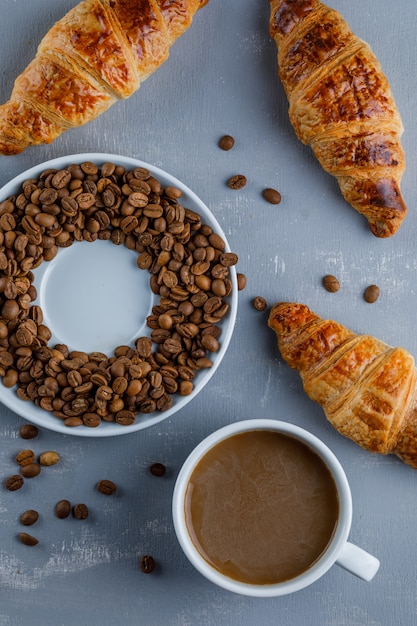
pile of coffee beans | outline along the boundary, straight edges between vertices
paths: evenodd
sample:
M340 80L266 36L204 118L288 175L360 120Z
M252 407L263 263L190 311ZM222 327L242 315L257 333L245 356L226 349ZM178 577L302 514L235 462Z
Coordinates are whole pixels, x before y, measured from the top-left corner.
M220 349L221 322L229 310L228 297L233 289L229 269L239 261L237 255L225 250L225 242L211 227L203 223L200 215L180 204L181 189L163 186L148 170L139 167L129 171L117 164L84 162L60 170L48 169L36 179L26 180L18 193L0 203L0 377L7 388L17 387L18 398L32 402L62 420L65 425L96 427L103 421L127 425L134 424L137 414L168 410L173 404L173 394L187 395L192 393L197 372L212 365L211 355ZM151 336L138 337L134 346L117 346L112 357L100 352L75 351L62 344L50 346L51 331L43 322L43 312L36 303L37 295L34 271L42 262L52 260L60 249L79 241L93 242L98 239L124 245L137 254L137 267L150 272L150 288L159 299L147 321Z

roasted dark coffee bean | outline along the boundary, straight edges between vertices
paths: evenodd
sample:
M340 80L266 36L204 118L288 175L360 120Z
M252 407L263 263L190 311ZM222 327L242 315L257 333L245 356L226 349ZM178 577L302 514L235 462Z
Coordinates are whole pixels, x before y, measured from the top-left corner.
M373 303L376 302L379 297L380 293L380 288L376 285L370 285L365 289L364 296L365 301L369 303Z
M26 466L33 463L35 460L35 455L33 451L28 449L27 449L20 451L16 456L16 460L18 464L22 467Z
M180 382L179 388L179 392L181 396L186 396L190 395L193 391L194 390L194 386L191 380L184 380Z
M112 481L107 479L102 479L104 480L100 480L97 484L97 490L101 493L105 495L112 495L116 492L117 488L116 484Z
M228 268L237 264L238 262L238 256L234 253L230 252L226 252L221 254L219 260L221 265Z
M52 178L51 181L52 186L57 189L62 189L66 187L70 183L71 177L71 173L68 169L64 169L55 173Z
M227 184L231 189L235 190L239 190L246 186L247 182L247 178L243 175L239 174L232 177L228 180Z
M165 465L159 462L154 462L156 463L151 464L150 469L151 474L158 477L164 476L166 472L166 468Z
M56 516L60 519L64 519L68 517L70 514L71 510L71 506L69 500L65 499L58 501L55 507L55 512Z
M263 296L258 296L254 298L253 303L254 308L259 311L263 311L267 309L268 305L266 300Z
M39 516L38 512L36 510L30 509L22 513L20 517L20 521L23 525L28 526L32 525L38 520Z
M246 276L242 273L237 273L237 280L238 290L242 290L245 289L247 281Z
M37 427L35 425L29 424L25 424L20 427L19 432L21 438L26 439L32 439L38 436L39 432Z
M262 194L265 200L270 203L275 205L280 203L282 198L280 193L276 190L272 188L267 188L263 190Z
M225 135L220 138L219 142L219 146L222 150L227 151L233 148L235 143L235 141L233 137L229 135Z
M64 422L65 426L70 427L75 427L79 426L83 424L83 420L81 418L77 417L68 417L68 418L64 420Z
M210 352L217 352L219 349L219 343L215 337L207 334L202 336L201 343L204 348Z
M133 412L134 411L126 410L119 410L115 415L115 421L119 424L123 426L127 426L132 425L135 421L135 416Z
M41 467L39 463L34 462L24 466L21 469L21 475L25 478L31 478L35 477L39 475L41 471Z
M81 503L79 503L73 506L73 514L76 519L83 520L88 518L89 512L88 508L85 504Z
M322 282L325 289L329 292L334 293L340 290L340 283L338 279L333 275L325 275L323 278Z
M41 192L39 196L39 202L43 205L50 205L54 203L55 203L58 198L58 191L52 188L46 188L41 191Z
M150 573L154 571L155 567L155 561L153 557L149 555L143 555L140 559L140 567L143 573Z
M88 162L81 163L80 166L81 170L86 174L90 175L94 175L98 173L98 166L93 163L88 161Z
M6 489L10 491L15 491L19 489L23 486L24 482L24 480L22 476L16 474L11 476L6 479L5 484Z
M22 532L18 534L19 541L23 544L29 546L34 546L38 544L39 542L37 538L25 532Z

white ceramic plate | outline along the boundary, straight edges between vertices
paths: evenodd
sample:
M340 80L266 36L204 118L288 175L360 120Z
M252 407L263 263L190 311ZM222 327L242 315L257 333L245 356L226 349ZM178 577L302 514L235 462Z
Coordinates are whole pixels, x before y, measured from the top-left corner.
M137 268L136 263L137 254L123 246L118 246L106 241L76 242L70 247L62 249L52 261L42 263L35 271L35 284L38 294L37 304L41 305L44 315L44 322L52 332L51 346L57 343L67 344L72 350L81 350L87 352L98 351L111 354L116 346L133 344L134 338L151 334L145 319L160 299L151 292L148 272ZM228 299L230 309L221 324L220 350L210 355L214 365L209 369L200 370L194 380L194 391L188 396L173 395L173 405L168 411L149 414L139 414L132 426L124 426L114 423L103 422L96 428L81 426L71 428L64 425L60 419L39 408L32 402L20 400L16 394L16 390L0 386L0 401L13 411L38 426L71 435L91 437L121 435L146 428L170 417L191 401L209 381L220 364L231 340L237 312L237 287L236 268L232 267L229 274L234 288ZM0 202L16 193L23 181L30 178L36 178L47 168L61 169L73 163L92 162L98 165L109 162L124 166L127 170L137 167L147 168L164 186L175 186L182 190L181 204L199 214L203 222L208 225L227 242L226 238L218 222L204 203L184 184L159 168L135 159L111 154L87 153L56 158L33 167L14 178L0 190ZM231 250L226 242L226 251Z

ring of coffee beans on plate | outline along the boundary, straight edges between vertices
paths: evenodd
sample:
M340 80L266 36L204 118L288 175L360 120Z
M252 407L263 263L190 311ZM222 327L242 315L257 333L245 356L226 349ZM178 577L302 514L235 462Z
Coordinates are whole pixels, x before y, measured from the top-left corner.
M17 389L18 398L32 402L62 420L65 425L96 427L103 421L129 425L134 423L137 415L167 410L173 405L172 394L189 395L193 390L193 380L199 370L212 367L211 354L219 351L220 323L229 310L228 297L233 289L229 269L238 262L237 254L225 251L225 241L201 220L201 216L180 204L181 190L171 186L164 187L147 169L138 167L130 171L116 164L84 162L60 170L48 169L36 179L25 180L17 194L0 202L0 373L4 386ZM150 288L159 299L147 321L151 336L137 337L134 346L115 346L113 357L100 352L71 351L63 344L50 346L51 331L43 322L43 312L36 302L37 294L33 270L43 262L52 260L60 250L78 241L93 242L98 239L124 245L137 254L137 267L150 273Z

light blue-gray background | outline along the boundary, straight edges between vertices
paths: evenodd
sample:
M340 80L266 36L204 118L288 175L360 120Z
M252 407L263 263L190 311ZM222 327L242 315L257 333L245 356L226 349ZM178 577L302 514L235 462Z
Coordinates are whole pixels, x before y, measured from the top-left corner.
M305 397L297 374L281 362L265 314L253 310L252 297L262 295L271 303L283 299L303 301L320 314L333 318L360 332L372 333L393 345L402 345L417 355L416 312L416 254L417 224L415 192L417 130L416 113L417 5L414 0L360 0L333 0L333 6L342 12L358 35L370 42L390 81L405 125L404 144L409 165L402 184L410 212L398 235L387 241L372 237L363 219L341 199L335 181L321 170L308 149L297 141L287 118L285 96L276 75L276 51L268 33L269 5L267 0L212 0L196 17L192 28L175 44L168 62L128 101L118 104L90 125L67 133L50 145L29 150L17 157L0 157L0 185L32 165L56 156L80 152L101 151L136 157L163 168L189 185L208 205L224 229L232 249L239 254L239 270L247 275L247 289L239 294L239 308L233 340L222 364L203 392L179 414L143 432L111 439L82 439L43 430L33 445L35 452L55 448L63 461L15 493L0 492L0 625L100 625L190 626L278 624L282 626L412 626L417 622L416 495L417 473L394 458L375 457L342 437L326 422L321 409ZM256 417L285 419L307 428L323 439L340 458L353 488L354 515L351 538L381 559L381 570L369 585L335 566L315 585L290 597L263 600L240 597L218 589L193 570L176 543L169 506L176 475L190 450L206 435L229 422ZM41 37L56 20L77 3L73 0L1 0L0 41L0 100L7 100L15 77L29 62ZM0 406L0 470L3 478L15 471L14 456L24 445L16 433L24 420ZM19 514L30 506L39 510L42 516L33 532L41 541L33 550L16 542ZM88 503L92 513L87 523L54 518L54 503L62 497ZM105 476L120 485L117 496L105 499L95 492L94 483ZM139 570L138 557L150 552L159 563L154 575L146 576ZM325 292L320 281L325 273L337 274L343 287L336 295ZM265 186L277 187L283 195L280 206L268 205L260 195ZM381 287L381 297L373 306L363 302L363 289L373 282ZM237 172L247 175L248 185L241 191L231 191L224 182ZM220 135L230 132L237 141L233 151L225 153L216 146ZM165 462L169 471L163 479L150 476L147 466L154 461Z

